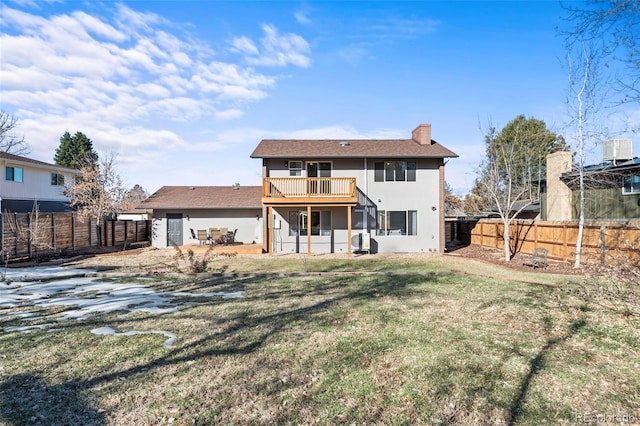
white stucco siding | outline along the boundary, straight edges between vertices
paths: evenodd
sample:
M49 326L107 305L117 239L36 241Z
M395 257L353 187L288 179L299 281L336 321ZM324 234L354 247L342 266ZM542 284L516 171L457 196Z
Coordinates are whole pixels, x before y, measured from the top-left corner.
M378 159L370 159L368 163L366 194L376 205L378 210L391 211L417 211L417 235L376 235L376 230L372 229L371 233L379 252L422 252L437 251L439 246L439 204L440 189L439 170L439 160L431 159L422 159L416 160L416 180L409 182L376 182L374 169L376 161L383 161ZM366 187L358 182L358 187L362 190Z
M197 210L193 209L177 210L154 210L152 246L161 248L167 246L167 214L182 214L182 229L183 245L198 243L198 240L193 238L191 234L191 228L197 236L198 229L210 230L208 228L226 228L230 231L237 229L235 240L246 244L262 242L262 209L225 209Z

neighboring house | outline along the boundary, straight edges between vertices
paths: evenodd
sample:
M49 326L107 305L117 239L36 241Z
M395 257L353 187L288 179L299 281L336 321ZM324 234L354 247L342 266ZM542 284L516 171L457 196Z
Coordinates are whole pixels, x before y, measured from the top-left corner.
M431 124L421 124L412 133L412 139L358 140L262 140L250 156L262 159L263 188L262 201L265 213L264 247L270 253L350 253L360 249L373 252L444 252L444 167L446 158L458 156L453 152L431 139ZM371 243L361 247L361 241Z
M138 205L137 209L152 210L152 246L157 247L166 247L189 244L199 242L194 236L200 230L208 230L212 228L228 228L229 232L237 229L235 241L246 243L262 243L262 229L261 186L224 186L164 186Z
M626 159L606 160L599 164L584 167L585 206L585 220L617 220L640 219L640 157ZM555 221L570 220L577 220L579 216L579 176L578 171L572 168L572 153L563 151L552 154L547 158L547 175L545 193L542 198L543 204L543 220ZM626 156L631 157L629 148Z
M117 219L120 220L136 221L145 220L151 220L153 212L151 209L145 209L135 208L133 209L129 209L117 214Z
M79 171L8 153L0 152L0 163L3 167L3 174L0 183L0 212L32 212L34 207L36 201L40 212L58 212L71 210L70 201L64 193L65 184L73 182Z

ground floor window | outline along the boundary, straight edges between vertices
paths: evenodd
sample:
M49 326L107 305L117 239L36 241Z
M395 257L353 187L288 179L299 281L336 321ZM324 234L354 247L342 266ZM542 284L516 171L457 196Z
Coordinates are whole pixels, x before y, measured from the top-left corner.
M640 175L632 175L624 177L623 186L623 194L640 194Z
M410 210L408 211L390 211L378 210L377 235L417 235L417 211Z
M310 219L306 210L300 210L298 211L289 211L289 236L306 235L310 229L311 235L326 236L331 236L331 211L327 210L317 211L311 211Z

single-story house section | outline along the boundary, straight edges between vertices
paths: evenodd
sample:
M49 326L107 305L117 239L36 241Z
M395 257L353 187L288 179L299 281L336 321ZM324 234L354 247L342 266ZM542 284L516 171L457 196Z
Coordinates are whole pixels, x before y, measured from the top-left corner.
M245 243L261 243L263 229L261 200L262 188L258 186L164 186L141 203L137 208L152 210L152 246L160 248L198 243L197 234L200 229L208 232L210 228L226 228L230 231L236 230L235 241Z

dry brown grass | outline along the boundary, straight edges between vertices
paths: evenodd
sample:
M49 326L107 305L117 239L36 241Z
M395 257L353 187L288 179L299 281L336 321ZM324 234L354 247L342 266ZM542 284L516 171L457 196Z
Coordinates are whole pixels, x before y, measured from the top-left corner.
M304 262L296 256L275 258L235 256L215 258L210 265L212 273L178 278L162 277L152 286L193 291L244 290L245 298L182 306L178 314L158 316L143 314L122 318L114 314L79 323L67 323L56 333L0 333L0 343L5 349L0 367L0 420L12 424L272 424L574 424L580 414L628 414L640 419L640 359L630 355L640 352L640 321L597 308L554 288L453 272L471 264L444 257L384 256L356 258L316 257ZM91 335L90 328L109 325L120 330L168 330L180 336L176 347L162 348L162 337L147 335L114 337ZM537 274L526 278L562 285L561 278ZM477 274L486 272L472 265Z

